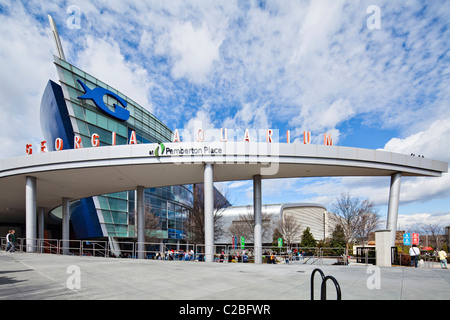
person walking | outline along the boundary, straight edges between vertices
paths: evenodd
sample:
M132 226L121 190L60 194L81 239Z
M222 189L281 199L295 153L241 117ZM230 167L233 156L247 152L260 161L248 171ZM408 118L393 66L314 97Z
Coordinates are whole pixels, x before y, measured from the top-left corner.
M418 266L418 259L420 254L420 250L418 249L416 245L412 245L412 246L409 251L409 254L411 258L411 266L413 266L413 263L416 269Z
M6 253L7 252L14 253L15 251L15 230L9 230L9 231L6 237L7 243Z
M441 247L441 249L438 253L439 261L440 259L440 264L442 269L447 269L447 253Z

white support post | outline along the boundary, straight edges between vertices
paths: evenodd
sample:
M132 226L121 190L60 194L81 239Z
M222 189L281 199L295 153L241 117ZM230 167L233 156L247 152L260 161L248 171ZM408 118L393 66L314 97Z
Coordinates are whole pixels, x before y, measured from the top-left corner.
M204 164L204 217L205 239L205 262L214 262L214 197L213 174L213 165L208 163Z
M44 233L45 225L44 227L45 213L45 209L41 207L39 207L38 210L38 237L39 239L43 239L44 237Z
M391 246L395 246L396 233L397 227L398 214L399 204L400 191L401 179L401 172L396 172L391 177L390 189L387 220L387 225L386 229L391 230Z
M145 221L144 198L144 187L142 186L138 186L137 189L137 198L136 196L137 202L137 236L138 248L137 246L138 254L138 259L144 259L145 255Z
M27 176L26 179L26 191L25 193L26 197L25 202L26 200L26 252L36 252L36 219L37 221L36 214L36 209L37 209L36 205L37 192L36 185L37 185L35 177Z
M262 201L261 190L262 186L261 181L261 176L256 174L253 178L253 191L254 223L254 247L255 263L259 264L262 263Z
M62 198L62 254L64 255L68 255L70 246L69 244L70 238L70 225L69 204L69 198Z
M45 213L45 209L41 207L39 207L38 210L38 238L39 240L44 239L44 233L45 225L44 227ZM40 249L40 253L42 253L42 249ZM40 247L40 245L38 242L38 247Z

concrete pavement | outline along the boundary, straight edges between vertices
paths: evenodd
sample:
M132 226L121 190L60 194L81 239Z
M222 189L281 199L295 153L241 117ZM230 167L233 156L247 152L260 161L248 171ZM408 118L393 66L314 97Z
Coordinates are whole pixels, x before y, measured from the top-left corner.
M437 268L420 268L400 267L382 268L359 265L339 266L316 266L296 264L259 265L251 264L140 260L25 253L6 254L3 250L0 254L0 300L172 300L230 300L234 301L245 300L310 300L310 280L312 271L318 267L327 275L331 275L339 282L343 300L445 300L450 299L450 271ZM327 281L327 296L329 300L336 299L336 291L331 281ZM315 300L320 299L320 275L315 273Z

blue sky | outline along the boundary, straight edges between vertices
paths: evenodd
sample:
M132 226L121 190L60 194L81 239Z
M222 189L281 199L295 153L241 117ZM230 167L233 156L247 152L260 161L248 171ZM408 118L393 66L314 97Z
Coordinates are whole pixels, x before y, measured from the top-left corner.
M51 58L56 52L46 14L51 14L58 26L67 60L118 89L152 112L172 129L191 129L200 122L205 129L229 128L278 129L283 140L286 130L291 130L292 138L301 141L304 129L312 132L313 143L322 143L324 132L331 133L335 145L387 150L407 154L415 153L437 160L450 161L450 45L450 3L446 1L336 1L329 0L223 1L27 1L0 0L0 99L2 103L2 116L0 120L0 142L1 158L23 155L25 143L40 141L39 107L41 96L48 79L58 80ZM383 215L387 209L389 178L345 178L268 180L263 182L264 203L283 202L315 202L327 205L343 191L374 201ZM403 226L429 221L450 224L450 178L446 173L441 179L402 178L400 220ZM236 204L248 204L251 200L251 182L220 183ZM379 9L379 16L370 9L372 5Z

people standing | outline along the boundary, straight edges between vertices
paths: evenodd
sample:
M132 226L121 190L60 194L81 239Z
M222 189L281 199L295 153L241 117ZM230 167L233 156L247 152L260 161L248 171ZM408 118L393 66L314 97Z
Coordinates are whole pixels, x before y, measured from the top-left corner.
M420 254L420 250L418 249L416 245L412 245L412 246L409 251L409 254L411 258L411 266L413 266L414 265L416 269L418 266L418 259Z
M9 230L9 231L6 237L7 243L6 253L7 252L14 253L15 251L15 230Z
M447 253L441 247L441 249L438 253L439 258L441 267L443 269L447 269Z
M276 264L276 257L273 251L270 256L271 265L272 264Z

